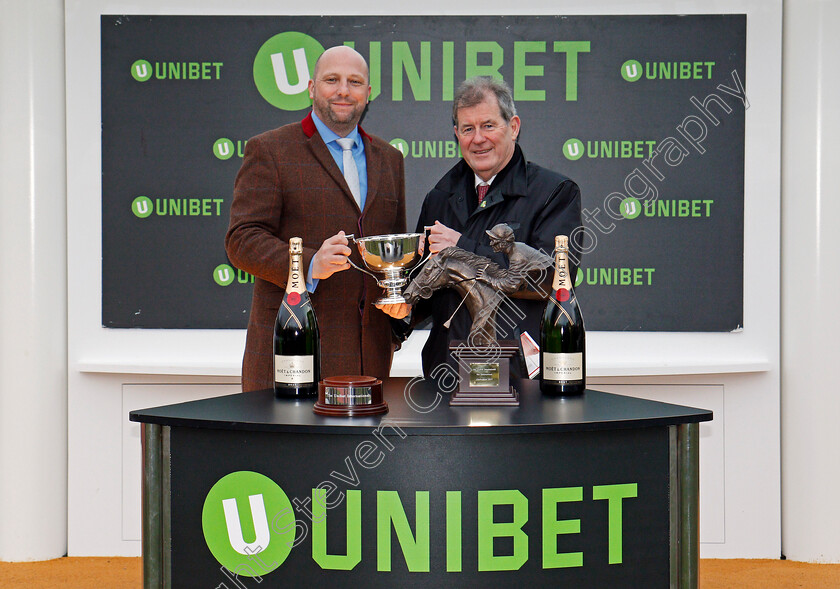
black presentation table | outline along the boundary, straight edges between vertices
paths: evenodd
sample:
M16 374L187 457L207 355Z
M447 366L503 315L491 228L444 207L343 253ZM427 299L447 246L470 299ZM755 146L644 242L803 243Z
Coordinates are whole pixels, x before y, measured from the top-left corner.
M451 407L436 383L418 378L387 379L383 385L390 411L383 416L355 418L322 417L312 413L313 400L279 400L268 390L133 411L130 420L143 423L143 554L145 587L247 587L314 586L329 583L337 587L519 587L523 585L585 587L697 587L698 545L699 423L713 419L710 411L588 390L581 397L543 398L535 381L514 381L522 399L519 408Z

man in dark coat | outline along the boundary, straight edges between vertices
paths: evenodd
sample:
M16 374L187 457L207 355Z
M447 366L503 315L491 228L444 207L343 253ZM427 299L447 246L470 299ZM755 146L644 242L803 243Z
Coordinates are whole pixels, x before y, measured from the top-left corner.
M463 157L425 197L417 225L417 232L430 225L429 246L432 253L454 245L489 258L503 267L510 265L507 257L491 247L487 231L501 222L514 229L515 240L552 255L555 235L570 235L573 257L578 259L581 227L581 202L579 187L569 178L527 161L517 142L521 123L517 115L510 88L502 81L486 77L467 79L456 92L453 105L453 121ZM418 304L412 313L415 324L430 314L432 321L430 336L423 350L423 373L428 377L434 368L444 362L450 361L449 345L452 340L467 340L472 320L464 306L454 316L448 330L444 325L461 302L452 289L439 290L428 300ZM514 298L501 306L497 318L499 338L519 341L523 331L538 341L540 320L545 302L538 299ZM513 363L512 370L520 376L517 363Z
M247 142L242 165L236 179L226 249L232 264L256 276L242 370L243 391L273 387L273 329L277 311L283 299L289 266L289 239L296 235L304 240L303 262L311 298L321 330L321 377L343 374L362 374L379 377L388 377L394 348L389 317L371 305L383 292L372 279L357 271L345 272L351 252L345 233L363 236L405 232L404 167L402 154L381 139L368 135L358 124L370 96L368 67L361 55L348 47L340 46L326 50L317 61L309 89L314 108L303 121L260 134ZM358 173L358 184L351 188L344 176L343 152L337 141L346 137L353 138L351 151ZM383 310L400 318L408 310L390 307ZM359 265L358 251L352 253Z

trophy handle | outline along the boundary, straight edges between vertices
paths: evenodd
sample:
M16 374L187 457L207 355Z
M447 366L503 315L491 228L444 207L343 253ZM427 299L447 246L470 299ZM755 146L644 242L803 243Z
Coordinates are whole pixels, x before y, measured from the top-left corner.
M424 252L423 256L418 264L407 273L407 278L411 278L412 275L415 271L424 266L427 261L431 258L431 254L430 247L427 247ZM427 240L428 234L433 226L424 226L424 245Z
M349 255L347 258L348 263L354 268L370 276L376 280L378 286L383 287L383 286L379 277L373 273L365 269L360 267L353 262ZM345 234L345 238L350 242L355 243L355 234Z

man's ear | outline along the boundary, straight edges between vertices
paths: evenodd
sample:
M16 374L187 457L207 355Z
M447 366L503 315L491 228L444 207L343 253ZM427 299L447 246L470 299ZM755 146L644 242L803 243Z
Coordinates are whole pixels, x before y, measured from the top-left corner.
M513 136L514 141L518 139L519 132L521 127L521 119L516 115L511 118L508 124L511 128Z

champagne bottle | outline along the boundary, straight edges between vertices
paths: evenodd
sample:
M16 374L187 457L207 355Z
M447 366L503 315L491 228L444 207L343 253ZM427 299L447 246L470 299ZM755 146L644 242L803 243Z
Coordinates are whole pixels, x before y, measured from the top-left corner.
M541 324L540 335L540 389L544 394L553 396L582 394L585 389L586 364L585 355L585 331L583 317L574 292L568 259L568 237L563 235L555 237L555 273L551 295L546 305Z
M302 238L294 237L289 240L289 270L285 294L277 315L273 336L275 395L279 397L304 397L317 396L318 384L320 377L320 346L319 331L315 314L305 284L305 278L302 266L303 251Z

